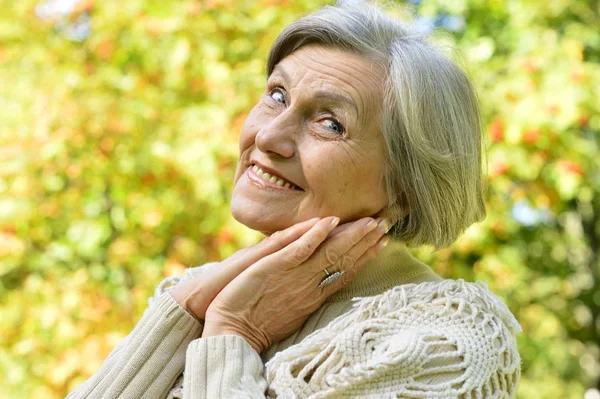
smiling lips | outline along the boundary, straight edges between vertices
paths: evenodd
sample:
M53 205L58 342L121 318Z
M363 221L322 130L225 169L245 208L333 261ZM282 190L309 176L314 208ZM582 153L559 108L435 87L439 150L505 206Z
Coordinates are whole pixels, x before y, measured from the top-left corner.
M273 184L283 188L286 188L298 191L302 191L292 183L276 175L265 172L257 165L253 165L251 168L252 172L257 176L264 182Z

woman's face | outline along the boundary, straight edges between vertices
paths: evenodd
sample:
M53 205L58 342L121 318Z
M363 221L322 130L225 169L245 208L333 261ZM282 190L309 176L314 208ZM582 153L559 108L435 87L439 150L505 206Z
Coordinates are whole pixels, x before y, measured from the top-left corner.
M235 176L235 185L231 206L233 216L240 222L253 229L269 234L314 217L339 216L342 223L368 216L379 216L387 203L384 182L384 142L377 125L381 107L384 72L381 66L353 53L312 44L301 48L285 58L277 65L268 80L266 90L247 118L240 137L240 157Z

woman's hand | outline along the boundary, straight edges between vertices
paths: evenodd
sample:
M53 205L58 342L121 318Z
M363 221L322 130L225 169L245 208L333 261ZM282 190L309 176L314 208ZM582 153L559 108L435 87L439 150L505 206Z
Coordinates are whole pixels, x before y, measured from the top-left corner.
M256 245L240 250L207 272L195 278L182 282L174 287L170 292L173 298L189 313L198 320L204 320L207 308L220 291L236 277L250 266L259 260L282 249L299 238L318 222L318 217L310 220L299 223L279 232L273 234Z
M259 260L235 278L216 296L207 309L203 337L224 334L235 334L243 337L260 353L274 343L287 337L297 330L308 317L322 305L326 298L350 282L364 265L374 259L387 242L387 237L381 238L390 226L389 220L376 221L371 218L365 218L340 227L337 234L330 234L340 219L329 217L319 221L298 239L281 249ZM324 277L324 267L331 273L338 271L345 272L338 280L325 287L318 286Z

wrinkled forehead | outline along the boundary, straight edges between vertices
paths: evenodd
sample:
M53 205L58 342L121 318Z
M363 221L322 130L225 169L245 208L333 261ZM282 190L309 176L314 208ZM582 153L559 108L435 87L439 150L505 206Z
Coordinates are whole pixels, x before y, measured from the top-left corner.
M328 92L338 96L341 102L345 102L344 97L350 100L354 103L362 122L367 122L380 113L382 104L384 83L386 78L386 72L381 62L376 61L359 54L345 50L311 44L303 46L286 57L276 65L271 76L280 76L285 79L289 79L292 86L316 92Z

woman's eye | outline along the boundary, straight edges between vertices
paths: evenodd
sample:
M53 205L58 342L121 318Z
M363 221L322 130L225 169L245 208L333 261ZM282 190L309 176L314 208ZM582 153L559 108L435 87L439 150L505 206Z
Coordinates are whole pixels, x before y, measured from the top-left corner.
M276 102L281 102L279 103L285 104L285 95L282 89L278 88L275 88L271 90L270 95Z
M336 132L340 134L344 134L344 129L342 125L340 123L333 119L325 119L325 125L328 129Z
M330 118L322 120L324 121L323 125L329 130L341 135L346 132L344 128L337 120ZM286 95L285 90L279 87L273 87L269 92L269 96L276 102L281 104L285 104L286 100Z

